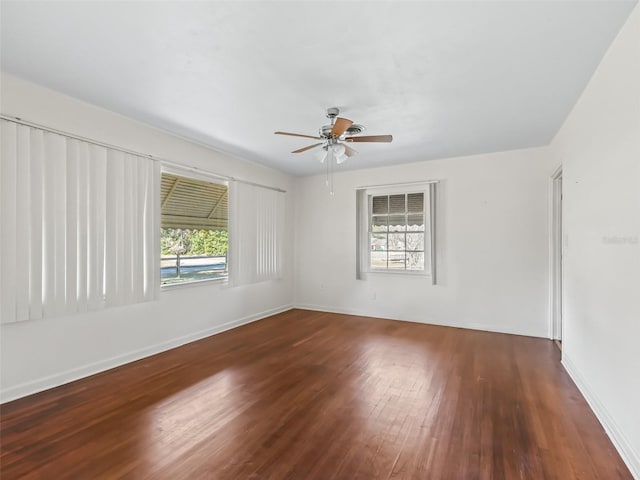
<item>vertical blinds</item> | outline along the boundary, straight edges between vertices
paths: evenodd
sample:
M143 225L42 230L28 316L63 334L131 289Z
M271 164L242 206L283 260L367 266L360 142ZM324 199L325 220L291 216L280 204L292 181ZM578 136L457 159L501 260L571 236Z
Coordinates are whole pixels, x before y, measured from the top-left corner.
M232 182L230 186L233 200L230 204L231 220L230 224L232 244L230 263L230 277L232 282L237 285L247 284L282 278L282 247L284 239L284 193L249 184L237 182Z
M0 167L1 204L0 241L0 323L57 316L156 299L159 287L159 165L153 160L1 119L2 152Z

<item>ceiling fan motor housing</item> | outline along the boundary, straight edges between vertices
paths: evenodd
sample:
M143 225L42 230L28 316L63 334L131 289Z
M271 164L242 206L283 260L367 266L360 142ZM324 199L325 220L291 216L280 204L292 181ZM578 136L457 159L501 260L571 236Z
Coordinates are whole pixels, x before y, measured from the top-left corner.
M341 137L348 136L352 136L360 134L365 131L365 126L358 124L352 124L343 134ZM319 135L324 138L328 138L331 137L331 133L333 126L331 125L323 125L319 131Z

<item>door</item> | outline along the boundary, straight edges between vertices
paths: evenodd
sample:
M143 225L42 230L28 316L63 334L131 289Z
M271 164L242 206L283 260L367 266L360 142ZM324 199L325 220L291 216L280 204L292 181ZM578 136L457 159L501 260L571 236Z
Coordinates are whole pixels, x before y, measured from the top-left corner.
M559 346L563 336L562 316L563 310L563 233L562 210L563 197L562 178L562 168L560 167L554 174L551 179L551 271L551 337L558 342Z

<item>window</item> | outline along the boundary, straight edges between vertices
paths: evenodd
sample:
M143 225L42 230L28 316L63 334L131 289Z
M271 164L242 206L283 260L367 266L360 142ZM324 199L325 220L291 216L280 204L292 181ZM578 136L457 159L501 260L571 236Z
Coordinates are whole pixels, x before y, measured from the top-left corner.
M369 242L370 246L369 265L370 270L396 270L425 271L425 195L423 191L405 194L381 195L369 195Z
M163 171L161 179L161 264L160 273L162 285L176 284L209 280L226 280L228 276L228 265L227 258L229 247L228 222L228 187L225 181L215 181L206 176L177 173Z
M366 273L385 272L430 275L435 284L435 265L433 254L435 245L434 230L435 183L425 183L401 186L364 188L357 190L358 231L357 237L358 261L357 278L364 279Z

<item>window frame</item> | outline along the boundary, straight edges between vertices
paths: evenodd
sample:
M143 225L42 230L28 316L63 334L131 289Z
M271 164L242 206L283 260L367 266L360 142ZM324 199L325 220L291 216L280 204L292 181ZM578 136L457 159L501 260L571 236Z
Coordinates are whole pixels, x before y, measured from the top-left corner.
M404 192L385 193L377 192L368 194L368 226L367 230L368 242L368 270L373 273L383 272L387 273L424 274L427 270L427 265L428 255L426 250L427 242L427 192L423 189L418 190L408 190ZM408 252L414 252L413 250L407 250L406 240L406 236L409 232L408 228L407 217L410 213L408 210L408 195L422 194L422 211L413 213L422 215L423 225L423 230L412 232L422 234L422 239L423 249L415 251L423 254L422 268L418 269L411 269L407 268L406 256ZM372 240L375 235L386 235L386 246L384 251L386 254L386 267L377 267L373 266L373 256L374 250L371 249ZM387 221L394 216L405 216L405 227L404 231L391 231L388 222L384 232L374 232L374 217L386 217ZM401 250L392 249L389 243L389 239L392 234L400 234L405 236L404 248ZM391 252L402 252L404 259L404 266L401 268L393 268L389 266ZM382 198L386 197L388 202L386 214L374 214L374 198ZM404 196L404 212L391 212L391 197L400 195Z
M366 279L366 275L400 275L412 277L430 277L432 285L436 283L435 246L435 205L436 191L435 187L438 181L412 182L412 183L383 186L362 187L356 190L358 194L364 195L364 199L358 201L357 209L366 211L358 211L358 226L357 247L359 252L357 260L358 264L356 279ZM407 195L417 193L423 193L424 237L424 270L407 270L406 267L401 269L377 268L371 266L371 252L372 218L373 214L372 205L374 196ZM401 215L409 215L406 211ZM405 255L407 250L405 245Z
M227 187L228 204L227 211L227 230L229 238L228 243L226 266L226 276L221 277L184 281L173 283L163 283L161 277L159 280L161 291L179 288L186 288L207 285L229 285L231 276L230 260L232 247L231 234L231 217L230 212L231 208L230 181L226 178L200 169L196 170L190 168L186 166L182 168L172 164L163 164L161 165L159 182L161 184L162 174L169 174L195 180L224 185ZM159 217L162 218L162 209L160 206L159 211ZM160 251L160 257L157 261L161 262L162 254ZM158 269L160 275L161 266L159 262ZM160 238L158 238L158 245L160 250ZM160 220L160 229L162 229ZM160 187L158 190L160 195Z

